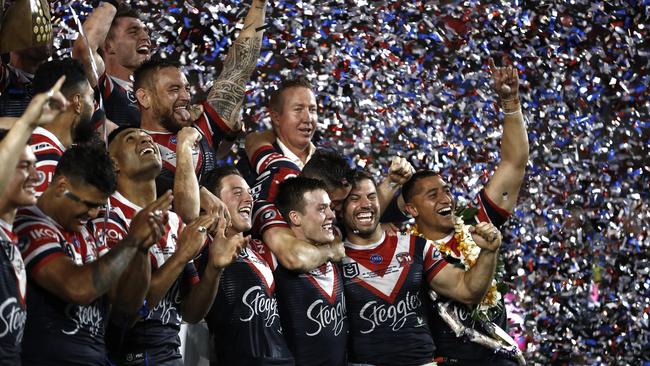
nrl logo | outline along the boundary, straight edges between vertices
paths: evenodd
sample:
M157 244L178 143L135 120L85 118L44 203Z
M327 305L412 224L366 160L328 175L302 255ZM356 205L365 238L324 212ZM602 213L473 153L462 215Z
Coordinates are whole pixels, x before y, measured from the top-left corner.
M358 264L356 263L348 263L343 266L343 274L345 278L353 278L359 275L359 271Z

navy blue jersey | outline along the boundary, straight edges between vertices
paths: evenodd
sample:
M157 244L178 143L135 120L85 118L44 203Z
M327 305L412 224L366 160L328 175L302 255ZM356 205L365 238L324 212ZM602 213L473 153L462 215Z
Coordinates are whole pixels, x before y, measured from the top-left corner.
M139 320L131 328L120 319L111 318L106 335L107 345L111 360L121 365L140 365L148 363L156 364L162 362L181 359L179 334L181 322L180 307L182 285L190 287L199 281L195 266L190 262L186 266L182 274L173 284L160 302L154 306L144 318ZM98 238L105 238L108 247L114 247L127 233L132 219L142 209L116 191L110 198L111 210L107 221L103 220L107 212L102 212L90 225ZM176 250L177 240L183 227L181 219L175 213L170 211L164 234L156 245L152 246L149 251L151 266L154 272L163 265Z
M52 259L62 256L67 256L77 265L81 266L92 262L108 251L105 247L97 245L93 237L85 228L78 232L68 232L35 206L19 210L15 220L14 229L18 237L27 243L21 250L28 276L27 319L22 346L22 365L103 365L105 361L105 348L104 343L105 321L107 314L107 301L104 295L90 304L85 306L69 303L38 285L31 277Z
M204 113L194 123L194 127L200 131L203 137L192 151L195 172L201 184L206 174L216 166L215 152L221 142L225 136L229 135L233 132L208 102L203 102ZM160 151L163 164L162 170L156 179L156 184L158 195L164 194L168 189L173 189L173 182L175 174L176 164L177 133L168 132L150 131L146 131L153 139L158 146Z
M280 184L286 179L300 175L300 168L289 159L282 154L279 147L269 146L264 146L254 153L251 160L255 169L257 176L255 183L251 189L251 194L254 200L252 223L252 232L257 236L261 237L265 231L273 227L283 227L288 228L288 225L277 208L273 203Z
M268 265L273 259L270 250L259 241L255 240L248 245L234 262L225 269L221 277L218 292L213 305L205 319L211 332L214 336L217 360L219 365L244 365L251 366L274 365L295 365L283 335L275 292L276 285L272 269L275 264ZM208 247L203 252L202 258L207 258Z
M438 314L437 310L433 309L430 324L434 341L436 345L436 356L439 357L463 360L481 360L485 358L494 356L494 351L478 344L464 339L459 339L448 325ZM509 216L508 212L500 208L490 200L483 189L475 199L471 207L477 208L476 221L481 222L490 222L499 228L503 225ZM437 301L449 302L449 308L450 312L457 314L459 320L468 328L475 328L480 332L487 333L480 327L480 323L473 320L466 305L440 296ZM501 298L501 310L495 314L492 322L507 330L507 320L505 306ZM454 249L457 245L455 237L451 234L447 237L435 242L437 244L444 244Z
M306 366L316 365L333 366L346 364L346 348L348 337L348 321L340 265L328 262L308 273L302 273L290 271L279 265L274 272L277 285L277 294L279 310L285 337L297 365Z
M20 347L26 320L26 309L25 298L27 277L23 261L19 251L17 238L12 231L12 226L0 219L0 244L1 248L0 259L0 365L20 365Z
M343 268L345 284L345 293L349 311L350 329L349 358L351 362L378 365L420 365L431 362L433 358L434 346L428 325L428 307L427 297L430 281L447 263L430 241L415 236L402 234L387 236L385 232L377 243L366 245L356 245L345 241L346 256L343 260Z
M121 126L140 127L140 112L138 104L132 89L132 82L126 81L108 75L105 73L99 77L96 93L96 97L100 92L103 102L103 107L106 117L117 125Z
M32 83L33 75L17 69L10 65L4 65L0 64L0 117L20 117L25 111L33 96Z

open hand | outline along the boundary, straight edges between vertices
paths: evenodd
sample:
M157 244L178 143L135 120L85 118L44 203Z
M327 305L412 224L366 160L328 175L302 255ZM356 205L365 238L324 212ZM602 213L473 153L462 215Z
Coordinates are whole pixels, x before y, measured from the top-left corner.
M219 218L215 221L217 225L211 230L212 238L209 249L210 261L214 268L219 269L226 267L236 259L239 253L247 244L250 238L251 237L244 237L242 233L238 233L229 237L226 236L227 224L226 220L223 218Z

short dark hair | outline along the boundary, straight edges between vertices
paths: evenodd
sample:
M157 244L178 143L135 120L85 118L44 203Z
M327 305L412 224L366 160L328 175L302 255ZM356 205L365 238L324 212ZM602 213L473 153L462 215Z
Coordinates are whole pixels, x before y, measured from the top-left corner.
M103 144L97 143L87 143L83 144L75 145L65 151L58 163L54 175L54 180L59 176L64 176L74 181L90 185L96 188L100 191L108 195L112 194L117 189L117 181L114 167L106 149Z
M354 173L352 180L352 186L354 187L364 180L370 180L376 187L376 183L374 179L371 174L363 170L356 170Z
M34 76L32 87L35 94L49 91L61 76L65 75L66 78L61 88L61 93L67 98L81 91L82 86L88 83L84 68L80 62L67 56L66 58L52 60L44 63L39 66Z
M113 34L112 33L112 28L116 25L119 18L134 18L142 21L141 13L140 15L139 11L133 8L129 5L125 3L121 3L117 9L117 11L112 21L111 26L107 35L108 39L112 38Z
M299 176L286 179L279 185L278 190L274 204L289 225L291 221L288 214L292 211L298 211L303 213L305 204L304 199L304 194L313 191L320 189L326 191L326 186L321 180Z
M283 101L282 95L285 90L291 88L300 88L298 87L306 88L312 91L312 84L303 76L301 76L296 78L283 80L280 84L277 89L271 92L268 105L270 109L278 113L282 113Z
M355 172L351 167L349 163L344 156L333 150L318 149L305 165L301 172L302 176L310 178L318 179L324 182L329 189L333 189L350 186Z
M128 129L139 129L136 127L125 125L123 125L111 131L107 138L107 145L111 146L110 145L119 134Z
M242 174L235 167L228 165L224 165L217 167L208 172L204 179L203 185L212 193L219 197L219 192L221 189L221 182L226 176L235 175L242 177Z
M135 71L133 75L134 80L133 89L134 92L141 88L145 88L145 85L149 87L153 86L152 80L156 72L162 69L170 67L180 69L181 66L179 62L155 57L152 58L142 63Z
M440 174L432 170L420 170L413 174L409 180L403 184L401 192L403 198L406 203L410 203L416 193L417 189L416 184L418 181L422 179L439 175Z

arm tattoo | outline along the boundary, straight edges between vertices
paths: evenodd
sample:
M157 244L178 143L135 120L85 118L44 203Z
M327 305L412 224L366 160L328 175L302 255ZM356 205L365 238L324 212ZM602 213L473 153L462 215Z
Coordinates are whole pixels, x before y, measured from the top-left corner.
M239 122L239 116L244 96L246 84L255 68L260 53L261 45L261 36L257 35L236 40L232 46L224 62L223 70L211 89L207 99L220 116L226 121L231 128Z
M117 246L112 249L105 255L97 261L93 263L92 272L92 279L94 288L98 295L104 294L117 282L121 275L127 267L137 250L137 246L134 239L127 236Z

